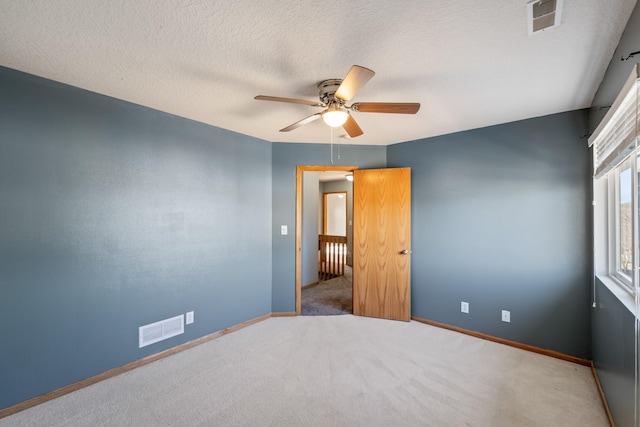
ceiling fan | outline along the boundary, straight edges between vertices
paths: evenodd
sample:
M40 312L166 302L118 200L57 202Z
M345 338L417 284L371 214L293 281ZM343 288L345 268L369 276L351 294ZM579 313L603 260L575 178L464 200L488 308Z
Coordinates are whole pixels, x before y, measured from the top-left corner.
M320 102L297 99L260 95L253 99L261 100L292 103L325 108L322 112L316 113L280 130L280 132L288 132L320 118L330 127L343 127L351 139L364 134L350 112L411 114L417 113L420 107L419 103L360 102L354 103L349 106L346 105L355 95L358 90L374 76L374 71L358 65L354 65L343 80L339 79L330 79L321 81L318 85L318 89Z

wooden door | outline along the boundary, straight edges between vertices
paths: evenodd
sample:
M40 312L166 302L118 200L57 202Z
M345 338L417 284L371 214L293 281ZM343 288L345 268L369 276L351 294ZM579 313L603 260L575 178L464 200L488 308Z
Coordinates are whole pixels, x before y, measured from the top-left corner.
M353 311L355 315L409 321L411 314L410 289L410 266L411 252L410 231L411 227L410 168L396 168L398 169L354 170L354 209L353 230L354 234L353 261Z

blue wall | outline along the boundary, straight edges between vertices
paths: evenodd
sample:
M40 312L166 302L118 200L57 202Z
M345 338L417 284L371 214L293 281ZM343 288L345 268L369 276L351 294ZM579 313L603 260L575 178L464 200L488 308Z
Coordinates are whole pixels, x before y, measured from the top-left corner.
M295 312L295 255L296 165L331 165L331 155L330 146L326 144L306 144L274 143L272 150L273 223L272 227L273 287L272 306L273 312ZM380 146L341 145L341 154L339 160L334 149L334 165L357 166L361 168L373 168L386 167L386 147ZM289 234L285 236L280 235L280 225L288 225Z
M412 167L412 315L579 357L590 358L590 282L591 262L589 154L583 135L587 133L587 110L539 118L389 146L387 155L388 167ZM511 310L511 324L500 321L502 309ZM460 313L460 301L470 302L470 314Z
M583 137L587 132L587 111L577 111L445 136L382 147L347 146L343 148L339 164L365 167L412 167L412 311L413 315L584 358L591 357L590 314L590 214L589 153ZM329 146L323 145L294 144L273 144L273 311L295 311L295 233L279 236L280 224L295 228L295 165L330 164ZM510 325L500 321L500 312L503 308L513 312ZM460 300L471 302L471 311L467 316L460 313Z
M597 307L593 312L592 322L593 338L593 361L617 426L634 426L634 392L635 362L635 338L634 315L609 290L600 280L595 279L595 288ZM602 82L594 98L591 109L589 126L591 132L595 130L622 88L632 71L633 66L640 61L639 56L627 61L621 61L620 57L626 57L632 52L640 50L640 1L634 8Z
M634 389L635 367L634 316L620 301L600 280L596 279L596 295L597 307L593 312L593 360L610 408L617 426L634 426Z
M302 213L301 260L302 286L318 283L318 247L319 195L319 189L320 185L318 172L307 171L303 173L302 192ZM295 234L295 227L290 231Z
M331 165L330 147L325 144L272 144L0 67L0 333L3 339L0 355L0 408L269 312L295 311L295 178L297 165ZM365 168L412 167L413 315L581 357L590 358L590 168L586 144L587 112L577 111L385 147L344 145L334 163ZM611 403L621 397L613 388L628 389L629 335L606 336L613 327L627 331L633 320L616 314L616 302L597 286L605 304L594 315L593 355ZM184 335L138 350L137 326L194 310L196 321ZM624 425L624 409L629 402L611 405L619 425ZM511 324L500 322L500 309L512 310ZM470 314L460 314L460 300L470 302ZM289 226L289 235L280 236L280 224ZM640 26L637 6L632 19Z
M271 311L271 201L271 147L269 143L0 67L0 337L0 408L5 407ZM138 350L138 326L195 310L195 323L187 326L184 334Z
M0 354L0 407L4 407L269 312L295 311L295 177L297 165L331 165L330 147L325 144L272 144L0 67L0 309L3 350ZM588 152L579 136L586 133L586 112L579 111L385 147L344 145L333 163L367 168L412 167L413 231L413 315L583 357L590 357L589 314ZM137 327L194 309L196 322L186 327L185 334L138 350ZM500 309L512 310L512 324L499 322ZM459 313L460 299L471 303L469 316ZM289 235L280 236L280 224L289 226Z

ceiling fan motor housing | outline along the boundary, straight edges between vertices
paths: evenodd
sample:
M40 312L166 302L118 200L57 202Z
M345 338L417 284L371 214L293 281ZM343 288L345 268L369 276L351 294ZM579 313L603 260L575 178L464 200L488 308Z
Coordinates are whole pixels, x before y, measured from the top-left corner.
M324 80L318 83L318 89L320 101L324 104L328 106L333 104L337 104L340 106L344 105L344 101L339 99L334 96L339 87L342 82L342 79L327 79L329 80Z
M317 85L320 103L307 100L260 95L256 96L255 99L270 101L284 102L324 108L322 112L313 114L280 130L282 132L288 132L320 118L329 126L334 127L342 126L351 139L364 134L349 111L357 111L373 113L415 114L420 108L420 103L358 102L347 107L346 103L352 100L360 88L374 76L375 72L362 66L353 65L344 79L329 79L320 81Z

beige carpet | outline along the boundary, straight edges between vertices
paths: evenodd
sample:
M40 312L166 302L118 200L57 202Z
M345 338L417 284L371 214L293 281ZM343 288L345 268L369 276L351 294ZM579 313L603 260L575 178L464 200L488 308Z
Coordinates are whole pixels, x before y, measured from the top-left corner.
M607 419L589 368L531 353L415 322L405 323L344 315L344 316L272 318L202 345L1 420L1 426L332 426L607 426Z

